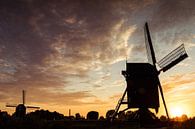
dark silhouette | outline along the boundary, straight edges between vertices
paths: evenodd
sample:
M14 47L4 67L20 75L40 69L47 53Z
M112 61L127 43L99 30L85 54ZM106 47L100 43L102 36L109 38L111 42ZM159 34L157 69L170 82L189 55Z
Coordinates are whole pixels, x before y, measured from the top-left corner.
M6 107L15 107L16 109L14 114L13 115L14 117L19 118L24 118L26 114L26 108L37 109L41 108L40 107L32 106L26 106L25 103L25 92L23 89L22 94L22 104L15 105L11 105L7 104Z
M81 118L81 117L80 113L76 113L75 115L75 119L78 120L82 119Z
M16 110L14 114L16 117L23 118L26 114L26 106L25 108L24 104L19 104L16 108Z
M125 112L121 111L120 111L118 115L118 119L123 121L126 120L126 116Z
M89 120L98 120L99 116L99 113L96 111L90 111L89 113L88 111L87 118Z
M102 116L100 116L99 120L104 120L106 119Z
M29 113L22 119L14 119L16 118L10 116L7 112L4 112L0 111L0 128L3 129L35 129L33 128L40 129L73 129L77 128L82 129L113 129L124 128L122 129L132 128L130 129L138 128L140 127L139 123L133 121L140 119L144 119L146 123L151 122L151 118L150 115L154 117L153 121L157 121L154 123L158 123L162 125L159 126L164 126L168 124L169 126L170 127L166 129L194 129L195 127L195 118L188 118L185 114L180 117L174 118L170 121L165 117L167 116L161 116L159 120L156 116L147 109L144 109L147 111L140 110L140 109L136 111L127 111L126 113L122 112L123 116L124 117L118 118L117 118L113 121L107 121L102 115L98 120L90 119L90 121L85 119L80 119L79 121L76 117L73 119L69 119L69 116L64 116L64 115L57 112L51 112L47 110L37 110L33 112ZM95 113L97 119L97 112L92 111L92 114ZM143 117L143 116L146 118L139 118L140 116ZM165 122L158 122L161 120L160 119ZM143 115L137 115L140 114L143 113ZM77 113L77 117L78 115L80 113Z
M147 23L145 23L144 32L145 30L145 40L148 58L149 63L127 63L126 61L126 70L122 71L122 75L126 78L127 87L122 97L119 101L112 116L113 120L118 114L118 118L123 113L119 112L120 106L123 104L127 105L127 108L121 111L123 112L131 108L138 108L137 115L141 124L152 124L157 121L155 115L148 110L150 108L155 109L156 113L158 113L159 106L159 93L158 88L160 92L162 98L166 113L168 120L169 118L168 111L166 105L164 97L162 88L159 77L158 77L161 71L165 72L166 71L174 66L181 61L188 57L183 44L174 50L157 63L161 69L159 71L157 68L156 63L157 65L155 54L153 47L152 42L150 35L149 28ZM126 95L127 99L124 99Z
M37 119L48 120L63 120L64 119L64 115L59 113L55 111L54 112L50 112L47 110L37 110L34 112L32 112L26 115L26 117L31 118Z
M106 118L107 120L111 120L112 117L115 112L115 110L108 110L106 114Z
M167 121L168 120L166 116L162 115L160 118L161 121Z

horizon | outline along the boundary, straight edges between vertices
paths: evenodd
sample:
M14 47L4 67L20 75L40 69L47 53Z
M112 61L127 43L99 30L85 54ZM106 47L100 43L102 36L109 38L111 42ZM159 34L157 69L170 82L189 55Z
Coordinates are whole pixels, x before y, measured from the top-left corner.
M64 117L72 117L76 118L76 114L79 114L81 118L83 118L87 119L87 114L92 111L88 111L86 115L83 115L78 112L75 114L73 114L69 113L71 114L66 115L56 111L52 111L43 109L35 109L37 110L32 110L26 113L26 115L28 115L35 112L40 111L49 111L51 113L56 112L60 114L64 115ZM186 115L188 114L180 114L182 115L177 115L170 117L170 120L177 121L178 118L182 123L182 117L185 116L185 119L194 119L195 117L195 116L190 117L188 116ZM10 113L6 111L1 111L0 109L0 113L4 112L9 113L7 114L13 117L14 119L15 115L14 117L14 111L13 114L10 114ZM106 119L106 115L107 114L103 115L98 114L98 120L101 116L102 117ZM160 116L155 116L159 119L161 119L161 117L165 117L167 120L167 116L166 115L162 115ZM135 109L133 110L129 110L125 111L125 115L128 111L135 112L139 109ZM155 114L155 113L150 110L151 112ZM71 112L71 109L69 109L70 111ZM119 117L118 119L120 119Z
M195 68L194 70L195 62L195 22L195 1L191 0L186 1L178 0L169 1L151 0L136 1L130 0L119 1L115 0L107 1L87 1L89 0L61 1L57 2L52 0L44 1L22 0L10 1L12 0L2 0L0 3L0 97L0 110L9 112L9 114L14 112L16 108L6 108L5 104L18 104L22 102L22 90L26 90L26 105L39 106L45 110L54 111L67 115L69 110L72 109L72 114L79 113L85 116L91 110L97 111L104 116L108 110L114 109L123 93L126 86L125 78L121 75L121 71L125 69L126 58L128 62L148 62L146 52L144 37L144 23L148 21L157 62L181 44L184 43L187 53L189 57L166 72L159 75L170 117L185 114L189 117L195 116L195 103L193 99L195 96ZM164 107L162 103L161 96L159 96L160 102L160 108L157 116L165 115Z

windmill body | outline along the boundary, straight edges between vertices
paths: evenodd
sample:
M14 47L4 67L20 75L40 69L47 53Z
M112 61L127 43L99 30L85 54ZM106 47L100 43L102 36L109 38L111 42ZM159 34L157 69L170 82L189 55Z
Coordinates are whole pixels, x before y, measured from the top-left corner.
M26 114L26 109L29 108L34 109L38 109L41 107L33 106L26 106L25 103L25 95L26 97L25 92L23 89L22 94L22 103L21 103L17 105L11 105L7 104L6 107L15 107L15 114L14 112L15 117L19 118L23 118Z
M167 117L169 118L169 116L167 108L165 101L162 87L160 82L159 75L162 71L164 72L168 70L183 60L188 56L186 52L183 44L181 45L166 56L161 60L158 62L156 62L155 52L154 51L150 34L149 28L147 23L145 23L144 29L146 49L147 51L148 63L130 63L126 62L126 70L122 70L122 75L125 77L127 86L122 97L119 101L111 118L115 118L121 111L119 111L121 105L123 104L128 105L126 109L122 110L122 112L129 109L133 108L137 108L139 109L136 116L137 116L144 121L149 118L153 119L154 117L152 113L151 116L148 109L150 108L155 109L157 114L160 106L159 101L159 92L161 95L162 99L165 109ZM158 64L161 70L157 70L157 68L156 64Z
M20 104L16 106L16 108L15 113L16 117L20 117L20 118L25 116L26 114L26 108L24 104Z
M153 108L157 110L158 110L159 106L158 87L157 74L158 74L154 66L148 63L127 63L126 66L127 67L126 71L124 71L121 73L125 76L127 84L127 94L128 108Z

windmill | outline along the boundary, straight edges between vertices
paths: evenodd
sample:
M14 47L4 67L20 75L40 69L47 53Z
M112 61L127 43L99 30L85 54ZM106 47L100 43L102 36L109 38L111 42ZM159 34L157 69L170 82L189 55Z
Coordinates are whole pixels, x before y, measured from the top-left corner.
M27 108L34 109L40 109L40 107L34 106L26 106L25 103L25 99L26 93L23 89L22 94L22 103L18 104L19 105L6 104L6 107L15 107L16 108L15 113L16 117L23 118L26 114L26 110Z
M156 62L155 52L154 51L148 25L146 21L144 28L145 40L145 42L147 51L148 63L127 63L126 61L126 70L122 71L122 75L124 76L126 80L127 86L123 94L121 99L119 99L118 103L115 109L115 111L112 115L112 118L116 117L119 114L119 109L122 104L127 105L127 108L121 111L120 112L126 111L127 110L131 108L139 108L138 112L140 116L139 118L144 114L149 111L148 109L150 108L155 109L156 113L158 113L159 105L160 107L159 100L159 90L161 95L166 114L169 120L169 116L168 112L163 93L163 90L159 79L159 75L162 71L165 72L183 60L188 56L186 52L183 44L171 52L158 62ZM158 70L156 65L157 63L160 68L160 70Z

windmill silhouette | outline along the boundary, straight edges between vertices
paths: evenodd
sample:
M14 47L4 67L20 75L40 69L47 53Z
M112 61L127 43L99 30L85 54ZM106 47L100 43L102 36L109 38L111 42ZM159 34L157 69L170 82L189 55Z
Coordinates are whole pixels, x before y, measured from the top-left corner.
M156 62L155 52L154 51L150 34L149 29L147 22L146 22L144 27L145 41L147 51L148 63L127 63L126 61L126 70L122 71L122 75L124 76L126 80L127 86L123 95L121 99L119 99L118 103L115 109L115 111L112 115L112 118L115 118L118 114L120 107L122 104L127 105L127 108L119 112L121 112L125 111L131 108L139 108L138 112L139 118L143 118L143 122L145 118L141 116L143 116L149 112L149 108L155 109L156 113L158 113L159 105L160 107L159 100L159 94L158 90L159 90L161 95L164 106L168 120L169 116L168 112L163 93L163 90L160 82L159 75L161 71L165 72L183 60L188 56L186 52L183 44L171 52L166 56L158 62ZM158 70L156 65L157 63L160 68L160 70Z
M25 103L26 92L23 90L22 91L22 103L18 104L19 105L13 104L6 104L6 107L15 107L16 109L15 108L15 113L16 117L23 118L26 114L26 110L27 108L32 109L40 109L40 107L34 106L26 106Z

